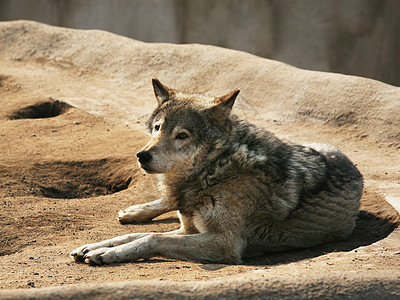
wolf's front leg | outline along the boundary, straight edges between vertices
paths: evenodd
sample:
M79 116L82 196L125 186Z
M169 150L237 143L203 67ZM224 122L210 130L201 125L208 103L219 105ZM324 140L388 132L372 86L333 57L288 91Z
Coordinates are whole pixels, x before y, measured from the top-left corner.
M170 211L176 210L175 205L171 202L164 198L162 198L148 203L137 205L133 205L124 210L120 211L118 215L120 223L124 224L129 223L136 223L150 221L154 218L160 215Z
M157 256L200 262L229 263L235 264L241 262L241 257L245 243L238 238L224 236L223 234L197 233L199 234L185 235L157 234L148 235L142 238L120 246L111 248L102 248L90 251L84 256L85 262L96 265L136 261L140 259L146 259Z
M100 248L108 248L117 246L134 241L135 240L142 238L152 233L131 233L133 234L128 234L114 238L102 241L97 243L87 244L80 247L72 251L70 254L74 259L75 261L79 262L83 262L85 254Z

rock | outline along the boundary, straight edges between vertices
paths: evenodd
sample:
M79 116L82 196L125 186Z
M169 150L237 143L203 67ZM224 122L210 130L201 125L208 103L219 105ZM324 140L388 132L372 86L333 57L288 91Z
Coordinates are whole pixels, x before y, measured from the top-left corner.
M259 120L266 119L293 120L298 118L320 122L326 122L334 126L355 125L379 141L400 143L400 88L388 85L374 80L352 76L303 70L275 61L262 58L242 52L204 45L184 45L144 43L102 31L84 31L54 27L27 21L15 21L13 22L0 22L0 55L7 58L42 59L56 62L61 58L78 69L77 73L82 73L82 68L95 70L133 88L133 92L126 108L126 115L144 115L152 109L154 102L144 100L153 97L150 87L151 77L157 77L168 86L189 91L207 92L218 96L238 87L242 90L236 109ZM102 109L97 106L92 112L111 118L109 110L118 109L121 103L110 103L104 101L109 107ZM79 99L80 106L88 108L92 99ZM72 99L71 104L77 104Z

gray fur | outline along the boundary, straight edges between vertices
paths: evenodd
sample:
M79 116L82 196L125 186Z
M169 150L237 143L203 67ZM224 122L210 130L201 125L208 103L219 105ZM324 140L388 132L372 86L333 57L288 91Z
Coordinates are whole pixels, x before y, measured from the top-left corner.
M297 145L283 141L271 133L239 119L230 112L239 90L222 97L183 94L167 88L155 79L153 84L159 104L147 123L152 140L138 154L140 165L149 173L160 174L163 198L145 205L134 205L118 214L122 223L148 220L168 211L178 210L181 222L181 230L164 234L133 234L80 247L71 253L75 260L96 264L130 261L157 256L205 262L239 263L244 256L257 255L266 252L313 246L333 240L346 238L354 229L363 187L362 175L346 156L333 146L320 144L308 145Z

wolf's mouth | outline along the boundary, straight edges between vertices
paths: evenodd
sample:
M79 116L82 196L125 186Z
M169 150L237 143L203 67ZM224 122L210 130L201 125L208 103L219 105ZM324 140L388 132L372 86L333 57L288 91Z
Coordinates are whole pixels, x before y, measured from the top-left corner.
M158 173L155 171L151 168L149 166L143 165L139 163L139 165L145 172L150 174L154 173Z

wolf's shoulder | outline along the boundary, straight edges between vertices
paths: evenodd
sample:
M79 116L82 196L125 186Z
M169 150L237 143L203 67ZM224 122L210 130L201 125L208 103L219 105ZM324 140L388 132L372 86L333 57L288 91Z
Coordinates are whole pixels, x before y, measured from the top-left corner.
M233 124L233 128L230 134L231 136L229 142L230 146L234 152L246 152L246 158L250 159L256 156L260 158L263 156L265 161L266 161L268 157L281 157L284 159L291 155L294 150L296 152L297 146L278 137L273 133L261 127L255 125L245 120L240 119L236 119Z
M269 145L273 146L273 145L277 146L287 144L283 140L279 138L273 133L264 128L258 126L243 119L234 119L232 132L230 133L232 138L231 141L237 143L249 144L251 146L255 148L259 146Z

